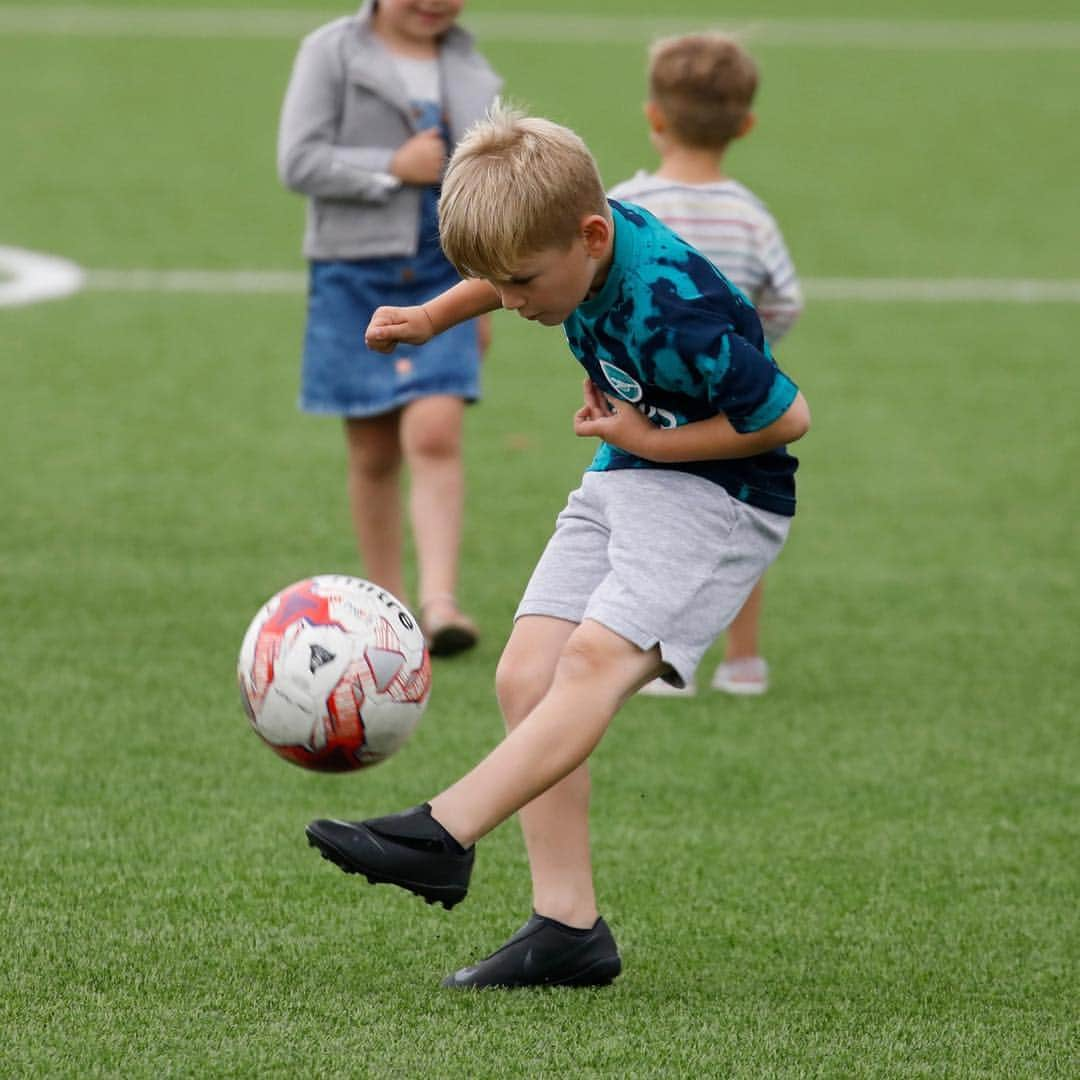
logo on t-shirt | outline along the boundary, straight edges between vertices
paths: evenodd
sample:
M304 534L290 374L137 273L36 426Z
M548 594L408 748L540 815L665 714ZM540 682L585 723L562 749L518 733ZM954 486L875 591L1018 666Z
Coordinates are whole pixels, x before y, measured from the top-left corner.
M607 361L601 360L600 367L611 385L619 395L627 401L634 402L640 401L644 393L639 383L629 375L613 364Z
M674 428L678 426L678 420L674 413L667 410L652 406L647 406L644 410L645 415L659 427L666 429Z

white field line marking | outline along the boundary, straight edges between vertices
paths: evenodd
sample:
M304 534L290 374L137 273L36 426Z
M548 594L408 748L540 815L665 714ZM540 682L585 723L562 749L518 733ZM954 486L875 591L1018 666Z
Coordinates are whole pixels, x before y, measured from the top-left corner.
M136 269L132 270L91 270L87 272L86 288L91 291L108 292L208 293L248 294L300 294L306 289L307 275L305 271L258 271L158 270Z
M564 14L540 11L532 13L475 13L467 16L464 23L485 42L503 41L562 44L644 42L661 35L720 27L757 44L782 46L984 50L1074 50L1080 48L1080 20L973 20L780 18L710 20L695 16L612 16ZM234 38L295 39L344 12L264 11L202 8L178 9L85 8L6 5L0 9L0 34L129 38Z
M0 308L19 306L69 296L81 290L85 283L85 273L80 267L67 259L19 248L0 247Z
M918 279L890 278L813 278L802 281L808 299L816 301L905 302L926 302L1080 303L1080 279L1014 279L968 278ZM89 270L85 286L91 291L280 294L300 294L306 289L307 275L302 271L215 271Z
M1010 279L976 278L910 279L896 278L817 278L804 281L804 290L809 299L816 301L912 302L1080 303L1080 279Z
M84 289L92 292L227 295L304 295L308 275L302 270L259 271L255 270L216 271L206 270L85 270L65 258L9 247L0 247L0 307L21 305L68 296ZM814 302L1013 303L1080 303L1080 279L907 278L812 278L802 281L807 298Z

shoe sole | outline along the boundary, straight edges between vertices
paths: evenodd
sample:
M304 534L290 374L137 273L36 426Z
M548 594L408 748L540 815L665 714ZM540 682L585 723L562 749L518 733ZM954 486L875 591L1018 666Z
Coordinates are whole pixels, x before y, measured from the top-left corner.
M621 962L617 957L599 959L581 971L567 979L554 982L548 985L580 988L609 986L621 972Z
M768 689L767 685L756 684L752 683L725 683L723 684L712 684L712 689L724 693L734 696L762 696Z
M560 979L536 982L492 983L481 984L457 983L444 980L441 985L446 988L462 991L509 990L522 990L556 988L598 988L610 985L621 972L621 962L617 957L600 959L569 976Z
M467 890L457 886L432 886L399 878L392 878L359 866L352 862L348 855L331 842L309 828L305 830L309 845L318 849L323 858L333 863L346 873L363 875L371 885L382 884L392 884L421 897L428 904L441 903L447 911L466 897Z

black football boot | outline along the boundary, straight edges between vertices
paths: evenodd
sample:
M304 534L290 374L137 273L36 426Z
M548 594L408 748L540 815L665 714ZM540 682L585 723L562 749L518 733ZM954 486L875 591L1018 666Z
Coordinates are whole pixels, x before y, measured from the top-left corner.
M544 986L593 987L610 984L621 971L621 960L612 934L602 917L589 929L574 928L534 912L526 924L498 950L474 966L466 967L446 977L441 985L453 988L515 988Z
M313 821L305 828L309 843L345 872L363 874L370 883L391 883L421 896L429 903L441 902L448 911L466 896L475 853L475 845L465 850L431 815L428 803L397 814L356 822L327 819Z

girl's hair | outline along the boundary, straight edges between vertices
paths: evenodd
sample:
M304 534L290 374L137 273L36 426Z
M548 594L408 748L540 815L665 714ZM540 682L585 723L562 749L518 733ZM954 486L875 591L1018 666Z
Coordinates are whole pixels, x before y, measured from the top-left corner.
M661 109L676 139L690 146L705 149L721 149L738 134L749 111L758 85L758 72L754 60L735 39L719 33L701 33L663 39L652 45L649 56L649 92L651 100Z
M611 219L597 165L581 138L568 128L544 119L531 117L496 100L486 116L468 130L452 155L443 183L439 204L440 236L444 253L462 276L505 280L513 275L518 261L552 247L567 248L578 234L583 218L595 213Z

